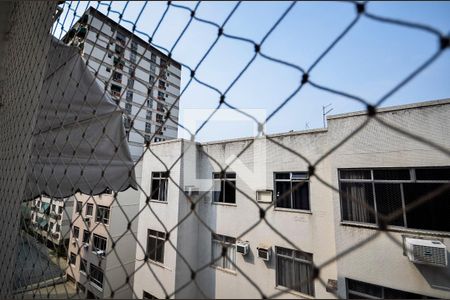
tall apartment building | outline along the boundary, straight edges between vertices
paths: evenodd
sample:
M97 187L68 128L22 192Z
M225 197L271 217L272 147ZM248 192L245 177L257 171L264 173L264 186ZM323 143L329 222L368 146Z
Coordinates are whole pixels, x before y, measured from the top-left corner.
M144 143L151 140L156 142L176 138L179 109L179 101L170 110L170 118L163 124L169 109L180 95L181 73L181 65L136 35L92 7L90 7L63 38L63 42L80 48L83 58L97 78L99 83L104 86L116 102L126 113L125 125L129 134L129 144L132 157L136 160L142 155Z
M138 214L139 202L139 192L133 189L129 189L123 192L119 192L116 198L113 193L91 196L77 193L73 198L75 202L72 217L72 228L68 250L68 267L66 271L68 279L75 283L79 294L83 297L91 298L116 298L123 299L132 297L133 276L128 276L134 272L136 244L135 236L137 229L137 221L134 217ZM140 182L141 164L136 167L137 181Z
M61 254L65 254L70 236L70 225L74 202L70 198L64 199L49 198L44 196L41 196L33 201L31 205L31 229L53 249L59 250Z
M165 298L167 292L173 298L260 298L261 294L286 298L405 298L450 297L450 267L447 262L450 244L449 205L450 193L448 189L425 203L407 210L406 206L422 195L450 184L450 167L448 151L450 143L450 99L379 109L377 118L428 139L446 151L414 139L391 129L374 120L318 164L312 176L307 163L295 154L264 138L247 138L198 144L180 139L153 144L143 159L142 186L149 198L141 194L137 239L146 249L136 248L134 291L139 298ZM328 117L329 128L271 135L271 139L315 162L341 141L368 118L366 111ZM377 225L381 218L372 215L368 206L385 215L398 209L401 213L380 232ZM220 170L246 147L246 151L223 174ZM354 245L377 233L378 237L360 247ZM193 207L184 192L199 202ZM354 247L352 251L335 260L335 256ZM193 208L202 220L193 215L185 217ZM318 275L312 267L323 265ZM226 250L227 259L221 256L223 246ZM336 186L337 192L321 182ZM167 174L164 164L173 167ZM261 209L266 210L260 223ZM201 269L194 277L191 271Z

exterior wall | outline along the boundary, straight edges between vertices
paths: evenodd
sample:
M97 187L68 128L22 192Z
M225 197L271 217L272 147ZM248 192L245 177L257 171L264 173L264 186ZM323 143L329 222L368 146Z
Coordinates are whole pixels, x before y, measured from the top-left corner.
M74 197L76 208L76 201L81 201L83 205L82 214L79 214L75 208L72 217L73 226L80 227L78 242L73 237L72 231L69 246L68 259L70 259L70 253L74 253L78 255L75 265L69 265L66 273L73 278L79 283L84 286L86 290L101 298L131 298L133 281L131 277L126 285L128 275L133 273L134 267L136 248L136 242L135 238L137 231L137 218L131 221L138 213L139 191L129 189L123 192L119 192L115 200L113 194L104 194L97 196L90 196L82 194L78 194ZM91 263L101 268L104 274L103 289L89 282L85 273L80 272L80 265L81 261L80 257L87 260L88 268ZM107 238L106 253L105 257L100 257L93 253L93 233ZM96 222L95 218L97 210L97 205L110 206L109 223L107 224ZM94 205L93 213L90 222L85 222L86 214L86 203L90 203ZM88 247L84 247L82 242L83 230L87 230L91 232L91 238ZM139 184L141 180L140 175L142 172L140 163L136 167L136 179Z
M139 209L140 211L137 235L137 239L139 243L136 249L136 260L134 282L134 290L137 298L142 298L144 290L159 298L165 298L165 293L161 286L165 288L167 293L171 293L175 288L175 275L177 272L177 254L174 249L178 247L178 229L176 226L179 220L178 214L180 199L180 191L173 183L169 183L167 198L168 202L162 202L151 200L146 205L147 197L141 192ZM153 156L155 155L167 165L174 163L181 154L181 145L179 141L167 141L160 144L156 147L151 149L154 154L147 150L144 157L142 176L142 188L146 195L150 195L151 177L151 172L165 171L166 167L157 159ZM159 263L148 260L146 263L144 259L147 243L147 230L151 229L163 232L173 229L171 228L175 228L170 234L170 241L174 247L173 247L166 243L164 253L164 263ZM170 171L170 176L178 182L180 177L180 165L179 163Z
M126 111L126 104L131 104L131 111L129 117L134 121L133 128L129 135L129 144L132 157L136 160L140 157L143 151L144 137L150 138L155 134L154 141L177 138L178 128L174 121L168 120L163 127L162 133L155 135L161 123L156 120L157 113L164 116L166 112L159 112L157 104L163 105L165 111L176 101L180 94L181 74L181 68L178 63L172 61L168 68L162 68L161 64L162 60L169 61L168 57L124 28L91 7L87 12L89 29L85 38L80 40L76 38L72 39L64 38L67 43L80 46L83 42L82 51L83 56L91 70L95 72L99 83L109 91L113 83L121 87L121 97L113 97L121 108ZM126 48L120 58L124 63L123 69L115 68L114 63L114 57L118 56L115 52L115 44ZM147 100L149 99L148 90L153 84L148 80L151 74L155 79L160 77L166 84L165 90L160 88L156 80L151 93L152 98L149 106ZM136 61L131 62L131 40L137 42ZM127 86L132 65L135 70L133 88ZM115 39L117 30L126 36L125 44L121 44ZM177 104L171 111L171 119L178 120L179 111ZM114 71L122 74L121 83L111 79ZM127 101L127 91L133 92L133 101ZM159 91L164 92L164 99L160 100L157 95ZM146 123L150 124L150 132L145 131ZM79 20L72 28L76 30L80 24ZM151 119L147 118L147 111L152 111ZM152 54L157 56L152 63ZM113 55L108 58L108 51ZM151 65L155 68L152 72Z
M65 199L53 199L43 196L34 200L33 205L34 208L31 213L31 224L33 225L32 229L38 234L46 238L58 247L62 247L66 246L70 236L70 223L73 210L73 199L69 198ZM38 225L38 219L43 219L47 220L48 224L53 223L52 227L48 226L48 230L41 230ZM49 204L49 215L45 214L42 208L43 203ZM59 231L55 228L58 224L60 228ZM39 208L37 206L37 202L41 203ZM53 204L55 206L55 210L51 209Z
M175 298L199 297L203 296L214 298L260 297L261 295L240 272L226 270L208 265L211 260L211 231L192 215L184 219L190 212L190 203L175 185L169 181L168 203L149 202L159 220L168 228L173 228L180 220L184 221L170 235L170 239L180 255L175 258L176 252L167 243L164 266L160 268L156 263L148 262L168 292L184 287L176 293ZM236 253L236 264L240 270L250 277L266 296L280 292L281 288L276 287L275 266L275 257L267 263L256 257L256 247L261 243L270 245L274 255L275 245L293 249L289 241L304 251L312 253L314 264L320 264L335 255L334 245L329 241L334 241L333 218L333 209L330 190L312 177L310 183L310 195L311 211L303 211L275 208L269 208L265 219L284 235L288 240L284 239L263 222L240 238L250 242L251 251L247 256ZM259 220L259 207L266 208L269 204L255 203L256 190L273 190L273 172L284 171L308 171L308 164L274 144L264 139L257 139L243 154L238 163L233 164L229 170L237 173L236 187L241 191L251 196L252 201L237 191L236 204L213 204L210 191L196 205L197 213L211 230L219 234L238 237ZM245 140L197 145L184 141L164 142L153 145L144 158L143 185L150 194L150 184L151 172L166 170L159 160L168 166L176 163L170 174L181 188L187 190L187 186L193 186L202 194L211 188L212 172L221 172L214 160L224 167L253 140ZM313 160L318 158L326 147L326 131L320 130L290 135L281 135L274 138L280 143L301 153ZM134 289L139 298L144 290L157 297L165 296L148 268L143 268L136 272ZM138 239L142 245L146 244L148 228L163 231L165 230L148 208L139 215ZM336 266L332 263L321 271L320 278L324 281L337 278ZM321 298L333 297L316 279L315 284L315 296ZM201 291L192 283L185 287L191 280L191 268L195 270L204 266L208 267L197 274L196 279ZM322 165L317 171L326 181L330 172L327 165ZM145 256L142 250L138 248L136 270ZM309 296L291 291L282 297L307 297ZM141 196L141 210L145 204L145 196ZM195 147L201 147L209 156L203 154ZM177 161L182 146L183 158ZM259 166L264 166L265 170L259 173ZM196 183L196 179L208 179ZM179 168L182 170L180 179Z
M393 237L395 242L383 233L369 243L352 251L338 261L338 289L340 297L346 298L345 278L353 279L387 287L439 298L450 298L450 267L445 268L414 264L403 255L402 236L416 236L433 239L441 239L446 246L450 249L450 236L448 232L435 232L422 230L406 229L401 227L389 226L389 232ZM334 186L338 187L338 168L344 168L448 166L450 156L424 143L412 139L383 126L373 119L367 126L334 152L331 159L331 179ZM399 110L394 108L387 109L378 113L378 117L387 122L433 142L448 150L450 146L450 101L445 100L406 106ZM336 249L339 253L376 233L376 229L365 226L351 226L342 221L339 194L334 192L332 198L334 205L336 236ZM335 145L366 119L365 115L355 114L346 116L338 116L329 118L330 146Z

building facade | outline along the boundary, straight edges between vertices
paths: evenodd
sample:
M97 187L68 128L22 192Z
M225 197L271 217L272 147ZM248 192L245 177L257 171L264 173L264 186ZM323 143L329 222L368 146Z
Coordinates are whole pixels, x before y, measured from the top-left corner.
M137 221L134 217L138 214L139 198L139 192L131 188L123 192L104 194L96 196L91 196L83 194L77 194L73 196L74 202L74 208L72 216L72 227L68 250L68 267L66 271L68 279L75 283L79 294L88 298L129 298L133 296L132 290L133 278L128 275L134 272L134 263L136 248L136 241L135 236L137 229ZM141 170L139 163L136 168L136 179L139 183Z
M70 198L64 199L49 198L44 196L41 196L33 201L31 211L31 228L34 233L45 242L51 249L58 250L60 254L65 255L68 247L70 235L70 225L74 202Z
M327 153L368 118L365 112L328 117L328 128L274 135L264 138L254 138L196 144L183 140L166 141L152 145L143 162L142 185L145 193L141 194L137 238L142 247L136 247L134 290L137 298L255 298L260 296L286 298L342 298L450 297L448 286L450 266L443 264L442 255L447 256L449 251L441 252L441 266L412 262L406 254L407 237L450 248L448 216L450 212L448 188L427 203L410 207L417 197L449 184L450 114L450 100L441 100L381 109L376 113L378 117L333 152ZM435 145L423 143L385 126L379 120L404 129L432 141ZM378 221L393 213L399 214L380 230ZM359 247L357 243L377 232L379 236ZM368 206L380 214L375 217ZM320 160L314 169L307 167ZM434 256L429 248L424 255ZM168 173L165 166L173 166Z
M158 50L114 21L92 7L91 6L62 39L67 44L79 47L83 58L97 78L99 83L108 91L116 102L124 111L127 117L124 121L127 129L131 155L136 161L141 156L145 142L156 142L177 138L177 125L179 113L179 101L181 78L181 65ZM170 108L170 118L165 119Z

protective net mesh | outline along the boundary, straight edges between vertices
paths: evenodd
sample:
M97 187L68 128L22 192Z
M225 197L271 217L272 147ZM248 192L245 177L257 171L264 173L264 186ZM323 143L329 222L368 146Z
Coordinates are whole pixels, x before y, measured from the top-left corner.
M450 180L449 103L444 101L419 108L412 106L404 110L384 110L380 108L389 98L431 65L449 48L449 36L427 25L389 18L372 13L367 3L349 2L340 4L354 7L354 19L305 67L264 52L264 44L299 3L283 3L283 10L259 41L227 33L227 23L242 7L238 1L221 24L201 17L196 13L203 3L168 2L151 32L141 28L151 3L141 2L135 19L125 19L128 1L119 12L111 2L70 2L58 3L52 2L21 2L10 5L10 29L5 36L3 63L6 79L1 82L0 127L1 218L0 241L1 295L22 298L184 298L315 296L322 298L365 296L393 298L400 295L411 298L422 296L408 286L392 288L372 286L350 279L340 284L340 272L349 268L346 258L357 252L356 259L372 254L369 245L380 239L398 249L402 260L406 249L405 238L421 236L444 241L437 233L450 231L448 217ZM434 38L434 53L374 102L322 84L308 76L363 19L428 34ZM306 86L339 96L346 101L363 104L367 111L349 116L329 117L329 128L270 136L264 132L265 125L296 97ZM272 99L278 105L261 121L226 97L257 59L269 61L297 74L298 85L287 98ZM196 73L221 40L250 45L249 59L225 89L219 89ZM258 136L226 143L195 143L204 126L223 108L230 109L255 122ZM217 104L194 132L179 119L180 101L194 83L216 94ZM218 33L197 64L189 66L171 55L183 46L183 38L190 27L199 23ZM168 45L154 44L154 38L163 22L171 22L171 11L180 11L191 17ZM428 248L422 257L438 265L445 264L447 254ZM341 220L350 228L363 224L364 230L354 232L350 241L345 240ZM177 131L184 131L191 140L169 140L177 137ZM240 163L253 169L251 176L240 171ZM450 296L442 288L437 295L424 291L425 296ZM181 88L181 68L190 75ZM374 266L362 262L360 267L371 272ZM448 268L437 277L450 279ZM265 184L255 183L260 174ZM319 228L302 226L308 222ZM97 11L106 7L106 15Z

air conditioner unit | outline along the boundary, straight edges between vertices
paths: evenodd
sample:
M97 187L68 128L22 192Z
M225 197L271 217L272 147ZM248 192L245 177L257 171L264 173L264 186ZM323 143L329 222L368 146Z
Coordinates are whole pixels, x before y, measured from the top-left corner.
M249 242L247 241L238 241L236 245L236 251L241 254L244 255L248 254L249 250Z
M448 265L447 256L447 250L445 245L441 242L437 240L432 240L409 238L405 238L405 249L409 260L414 263L432 265L436 266L445 267Z
M84 243L83 246L84 248L88 248L89 247L89 243Z
M270 260L271 252L271 248L270 246L260 245L261 246L257 247L257 257L258 257L266 261L268 261Z

